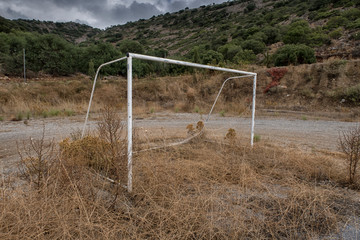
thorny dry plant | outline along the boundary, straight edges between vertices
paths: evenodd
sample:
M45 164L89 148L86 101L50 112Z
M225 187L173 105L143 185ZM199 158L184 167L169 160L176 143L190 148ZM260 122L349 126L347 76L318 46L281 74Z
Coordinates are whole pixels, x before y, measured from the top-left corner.
M19 171L21 176L30 182L34 184L39 189L46 180L49 175L55 159L56 158L55 145L54 140L48 141L45 140L45 125L43 128L42 135L40 139L36 139L30 138L29 141L22 141L22 150L17 142L18 153L20 157L19 166Z
M354 184L356 181L356 176L359 160L360 162L360 125L357 126L342 132L340 136L339 137L339 146L342 151L346 156L346 159L348 167L348 172L349 184Z

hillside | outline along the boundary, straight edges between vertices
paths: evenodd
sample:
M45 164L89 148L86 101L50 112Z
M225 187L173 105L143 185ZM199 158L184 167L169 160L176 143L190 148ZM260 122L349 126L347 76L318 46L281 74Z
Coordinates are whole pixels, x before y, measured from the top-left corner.
M8 20L0 17L0 41L4 44L0 49L0 71L6 75L22 75L22 49L26 48L30 54L27 55L28 69L34 76L40 72L56 75L68 75L78 72L91 75L100 64L121 56L128 52L144 53L150 55L182 59L195 62L237 68L251 63L268 67L307 64L334 59L350 60L360 58L360 0L323 0L319 1L281 0L233 0L222 4L205 6L195 9L184 9L175 13L169 13L121 25L109 27L105 30L94 29L88 26L75 23L58 23L29 20ZM188 72L187 68L171 67L162 67L153 63L135 62L134 69L135 76L142 77L152 74L163 76L171 74L175 75ZM118 65L105 68L104 73L108 75L124 75L125 71L119 71Z
M240 45L244 49L251 49L255 54L264 53L268 51L273 52L280 46L284 44L305 44L311 47L315 47L318 60L323 60L335 56L346 59L359 57L360 23L360 1L302 1L298 0L286 1L257 0L253 1L238 0L216 5L203 6L197 9L185 9L175 13L162 15L146 20L111 27L95 37L114 44L121 45L121 40L128 39L137 41L151 49L167 49L171 55L178 54L183 55L188 54L194 47L203 45L208 49L217 50L226 44ZM293 23L299 20L304 20L299 24Z
M67 23L59 22L44 21L19 19L17 20L9 20L4 18L0 16L0 32L8 33L14 30L29 32L33 32L41 34L55 34L65 39L70 42L77 43L84 42L102 31L99 29L93 28L90 26L73 22L65 22Z

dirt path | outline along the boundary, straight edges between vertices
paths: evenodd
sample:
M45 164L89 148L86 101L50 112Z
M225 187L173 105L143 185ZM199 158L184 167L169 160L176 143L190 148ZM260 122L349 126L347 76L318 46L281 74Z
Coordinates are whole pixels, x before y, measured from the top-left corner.
M331 121L315 120L280 119L268 118L256 118L255 134L260 135L262 140L274 142L284 146L296 146L304 150L323 149L337 151L337 141L340 131L356 125L358 123ZM2 173L5 173L13 171L18 160L17 147L17 142L21 143L30 139L30 137L40 139L45 128L46 140L54 139L58 141L70 136L70 133L74 132L82 128L84 119L83 115L67 118L55 118L30 120L27 125L22 122L0 122L0 157ZM134 122L134 126L138 128L140 137L146 137L152 135L153 137L170 136L182 138L186 138L187 134L186 126L191 123L195 126L197 122L203 118L198 114L185 114L181 113L177 114L159 113L143 119L135 118ZM206 126L208 135L212 137L224 137L229 128L234 128L238 136L245 141L250 141L250 130L251 118L226 117L214 116L210 118L209 122ZM96 125L96 120L89 121L89 129L94 129Z

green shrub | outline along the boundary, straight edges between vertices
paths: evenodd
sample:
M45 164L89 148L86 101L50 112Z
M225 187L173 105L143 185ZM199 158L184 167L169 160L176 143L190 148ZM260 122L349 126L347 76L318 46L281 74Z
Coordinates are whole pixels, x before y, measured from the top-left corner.
M360 18L347 24L347 28L350 29L360 29Z
M266 35L266 38L265 43L268 44L272 44L277 42L280 41L280 33L279 28L275 27L272 27L268 26L264 28L263 28L262 32Z
M247 49L238 53L234 58L234 63L241 64L245 64L254 63L256 60L256 56L252 50L247 50Z
M260 142L261 138L261 137L262 136L255 134L253 138L253 141L256 142Z
M321 29L316 29L318 30L314 30L308 37L308 40L307 45L312 47L317 46L321 46L324 44L331 44L331 41L328 35L324 33L323 33Z
M220 63L223 59L223 55L220 53L213 50L206 51L208 52L203 53L201 57L203 65L204 64L212 64L214 65Z
M308 44L309 40L309 36L312 30L309 26L308 22L304 20L296 20L289 25L283 37L283 42L286 44Z
M249 40L243 41L241 45L243 49L246 49L251 50L256 54L263 53L265 51L266 47L266 45L262 42L257 40L251 39Z
M256 4L254 2L250 2L246 7L246 12L250 12L256 9Z
M334 17L330 18L328 22L326 23L325 28L329 30L330 30L340 27L344 27L349 23L348 19L344 18L346 17L339 16Z
M351 8L349 9L344 11L341 15L343 17L351 21L352 21L356 20L360 18L360 10L356 8Z
M221 117L225 117L225 110L221 110L219 113Z
M301 64L308 64L315 63L316 61L315 53L313 49L305 45L296 45L290 44L292 45L286 45L277 50L273 57L274 58L274 62L276 66L284 66L292 64L294 65Z
M347 102L354 105L360 105L360 84L357 84L357 85L350 87L344 90L338 97L338 98L343 99L347 100L345 101Z
M119 48L122 53L127 53L129 52L134 53L138 53L140 54L144 53L144 49L142 45L136 41L130 40L124 40L119 44Z
M15 118L12 119L15 121L19 121L23 120L24 117L23 112L19 112L17 113Z
M240 52L242 52L242 47L234 44L227 44L222 46L218 49L218 53L219 52L223 55L225 60L233 61L235 56Z
M329 33L330 38L334 39L338 39L342 36L343 30L340 28L338 28Z
M65 109L67 110L64 111L64 115L67 116L74 116L75 114L76 113L72 110Z

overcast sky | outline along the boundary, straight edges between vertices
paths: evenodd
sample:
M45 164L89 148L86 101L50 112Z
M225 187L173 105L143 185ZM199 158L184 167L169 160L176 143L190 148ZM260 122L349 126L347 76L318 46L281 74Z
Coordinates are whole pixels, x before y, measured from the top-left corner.
M94 27L101 28L105 28L114 25L123 24L129 21L135 21L142 18L146 19L150 17L168 12L172 12L180 10L186 7L193 8L214 3L220 3L227 0L0 0L0 15L9 19L32 19L50 21L58 21L62 22L71 21L87 24Z

